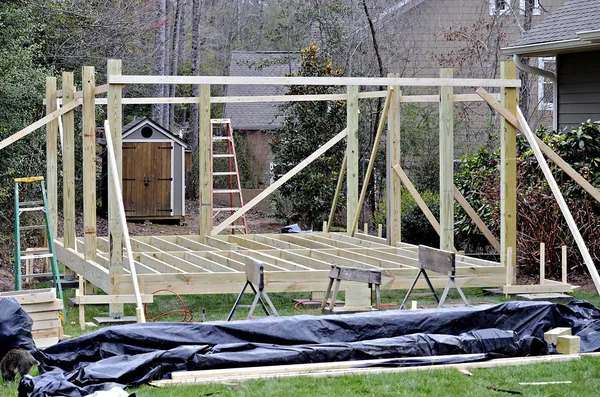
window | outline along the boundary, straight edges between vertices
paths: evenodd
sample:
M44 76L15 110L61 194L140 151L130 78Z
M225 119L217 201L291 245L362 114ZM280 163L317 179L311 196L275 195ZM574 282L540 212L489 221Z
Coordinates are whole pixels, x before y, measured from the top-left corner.
M552 81L544 77L540 76L538 82L538 110L553 110L554 90L554 86ZM544 58L539 58L539 63L538 67L552 72L556 72L556 62L555 58L551 57L546 57Z
M540 15L541 12L539 11L541 10L539 0L533 0L533 15ZM525 2L529 0L520 0L520 13L522 16L525 12L526 4L527 3Z
M497 15L507 13L510 9L510 4L511 0L490 0L490 15Z

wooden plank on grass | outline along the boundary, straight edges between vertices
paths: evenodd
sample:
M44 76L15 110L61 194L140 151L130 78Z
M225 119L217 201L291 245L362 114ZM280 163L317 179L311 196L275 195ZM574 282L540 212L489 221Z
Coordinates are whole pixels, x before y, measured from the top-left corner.
M12 291L4 292L0 293L0 297L11 297L13 298L22 305L38 303L52 302L56 300L56 292L54 288L47 288L49 289L31 290Z

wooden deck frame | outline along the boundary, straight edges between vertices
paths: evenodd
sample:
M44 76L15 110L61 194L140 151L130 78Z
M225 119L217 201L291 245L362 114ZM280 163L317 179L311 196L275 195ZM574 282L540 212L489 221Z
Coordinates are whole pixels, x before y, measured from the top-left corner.
M228 226L224 223L210 230L210 183L207 172L211 157L208 142L212 103L344 100L348 102L349 126L325 146L331 147L351 132L352 139L347 139L348 150L347 174L357 171L354 141L356 123L355 113L359 100L384 97L391 91L388 127L395 147L393 152L388 151L388 167L396 188L388 194L394 202L399 194L400 180L390 167L401 163L399 144L401 127L399 122L402 103L440 103L443 147L449 147L452 139L452 106L454 102L487 100L476 93L454 94L454 87L497 87L504 91L501 95L491 94L495 100L514 94L521 83L509 73L504 74L505 79L452 79L451 70L444 71L441 78L411 79L392 76L385 78L337 78L201 76L129 76L120 73L120 61L110 60L108 67L108 85L96 87L91 68L84 69L83 91L65 96L65 105L31 126L0 143L0 149L75 108L83 103L85 135L92 135L94 105L108 104L109 121L114 138L122 117L122 105L138 103L199 103L200 157L200 224L198 236L161 236L131 237L133 263L125 256L115 222L110 226L111 240L95 236L95 215L86 207L86 233L83 239L77 237L73 249L56 240L59 260L110 294L132 294L133 288L130 269L133 264L138 271L141 293L146 294L161 288L169 288L183 294L238 292L244 281L245 257L252 255L265 263L265 278L270 291L313 291L326 288L328 270L332 264L350 265L367 269L382 269L384 277L383 289L407 288L418 271L416 247L400 242L400 202L388 216L388 226L394 225L389 241L360 233L352 237L345 233L325 233L286 235L262 235L226 236L217 234ZM334 85L347 88L347 93L305 96L211 97L211 84ZM457 282L462 286L502 286L505 278L505 244L503 244L502 264L458 256ZM122 98L122 87L128 84L197 84L201 86L199 98ZM349 223L358 211L358 178L349 174L347 188L353 193L349 195ZM443 185L445 208L451 209L454 195L451 178L446 175ZM409 96L402 95L401 87L428 87L433 87L433 94ZM260 197L250 202L231 217L237 217L274 191L274 187ZM328 148L323 147L297 166L298 172ZM359 92L360 86L388 86L388 91ZM516 236L516 227L509 223L503 229L505 236ZM505 181L507 191L515 191L516 183L510 178ZM453 215L447 210L442 221L451 226ZM435 287L443 286L446 280L433 277L432 281ZM443 242L447 245L453 241L449 227ZM89 178L91 170L89 166L87 192L92 190L93 178ZM88 166L92 150L87 144L90 151L84 153ZM108 93L107 98L93 98L104 91ZM115 196L109 193L110 205L114 205ZM109 248L115 242L117 246L111 254ZM507 144L512 144L513 135L509 135ZM445 153L446 163L452 154ZM57 91L55 95L58 99L63 91ZM516 118L516 110L509 116Z

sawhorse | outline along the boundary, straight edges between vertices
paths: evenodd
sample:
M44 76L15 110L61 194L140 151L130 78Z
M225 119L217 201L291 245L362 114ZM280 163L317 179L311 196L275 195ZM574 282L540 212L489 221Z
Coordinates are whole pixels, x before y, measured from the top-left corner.
M432 248L422 245L418 246L419 263L420 269L399 309L406 309L405 304L416 285L419 278L422 273L438 305L438 309L442 307L447 297L450 288L453 283L466 305L469 306L467 299L455 280L456 274L455 253ZM440 300L439 299L427 274L426 270L444 274L447 274L449 278Z
M278 313L269 297L264 289L264 264L250 257L246 257L245 264L246 282L237 298L235 303L227 319L227 322L231 320L237 308L250 308L247 319L251 318L255 310L258 303L260 302L262 308L267 316L271 315L268 310L263 300L263 297L272 311L274 316L278 316ZM251 305L239 305L245 291L249 285L255 296Z
M329 311L333 311L335 304L341 281L351 281L368 283L370 289L375 284L376 298L376 309L380 311L381 305L380 289L381 283L381 271L342 267L334 265L330 271L329 276L330 280L321 306L321 310L324 309L330 296L334 281L335 281L335 285L329 306Z

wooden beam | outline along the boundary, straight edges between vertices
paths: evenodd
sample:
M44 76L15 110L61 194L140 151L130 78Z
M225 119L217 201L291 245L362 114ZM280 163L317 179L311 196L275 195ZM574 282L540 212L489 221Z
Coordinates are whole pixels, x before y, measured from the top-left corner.
M503 117L501 120L501 162L500 166L501 188L501 230L500 234L501 250L501 263L506 266L507 260L507 247L513 247L513 257L511 262L515 267L513 275L513 283L516 283L517 272L516 271L517 262L516 255L517 214L516 201L516 129ZM503 88L501 92L501 98L502 104L511 114L516 115L517 97L517 93L515 88ZM516 66L514 62L501 62L501 74L503 78L516 78Z
M61 116L74 109L83 103L82 99L78 99L70 103L33 123L27 127L17 132L5 139L0 142L0 150L1 150L13 143L23 138L54 120L58 119Z
M58 135L58 120L54 119L46 125L46 172L47 194L48 208L50 216L51 228L53 233L52 238L56 237L57 230L58 208L58 172L57 165L58 149L57 145ZM46 99L52 99L47 101L46 110L46 115L48 116L57 110L57 104L55 99L57 87L57 81L55 77L46 77Z
M356 212L358 211L358 190L359 150L358 127L359 129L358 116L358 85L349 85L347 88L347 127L348 136L346 153L347 157L347 170L346 185L347 191L346 196L347 202L346 207L347 211L346 224L346 229L347 233L352 233L352 222Z
M211 85L203 84L200 85L199 100L199 120L191 120L199 123L199 149L199 202L200 206L199 211L199 234L203 237L211 234L212 218L212 181L211 176L212 160L211 156L212 150L211 126L210 121L211 116L210 95Z
M75 248L75 165L74 148L75 144L74 135L74 109L64 114L63 120L63 198L64 244L66 248ZM64 103L68 105L75 100L74 95L75 91L74 80L74 76L72 72L64 72L62 76L62 83L64 95Z
M498 252L500 252L500 243L489 229L482 220L477 213L458 189L454 185L453 190L454 196L457 201L473 221L492 246Z
M439 124L440 131L439 135L440 175L440 249L448 251L454 251L454 208L453 189L454 151L453 126L454 122L453 103L452 99L453 93L453 88L448 86L440 87ZM445 78L452 78L453 74L453 69L445 68L440 70L440 77Z
M347 129L345 129L339 133L301 162L272 184L266 189L247 203L210 232L211 235L216 235L228 227L232 223L272 193L282 185L294 176L337 143L347 136Z
M350 230L350 234L354 236L356 232L361 210L365 199L367 190L371 176L374 167L375 161L384 127L386 122L390 105L390 97L394 89L390 87L388 94L386 97L381 116L379 122L374 142L366 173L363 179L363 183L359 198L357 207L355 212Z
M545 155L557 165L597 201L600 202L600 192L580 174L547 145L540 139L536 136L536 141ZM490 94L483 88L479 88L477 92L489 105L497 111L510 123L517 129L523 131L515 115L513 115L504 107Z
M108 84L103 84L105 85L96 86L94 91L95 95L99 95L105 93L107 93L109 86ZM83 98L83 91L78 91L76 92L75 93L75 97L76 99L81 98ZM56 97L59 98L63 96L64 94L64 90L58 90L57 93Z
M440 235L440 225L426 204L423 200L414 186L408 177L399 165L397 163L391 167L396 173L402 182L409 192L413 197L415 201L437 233Z
M110 282L108 269L93 261L85 260L83 256L73 249L65 248L60 240L55 240L55 245L58 261L73 270L78 274L85 275L85 278L93 284L105 291L110 291Z
M400 104L402 96L399 86L390 86L394 89L391 95L390 110L388 118L388 129L386 139L386 148L387 152L386 161L386 188L387 192L386 203L386 231L387 241L389 245L393 245L401 240L401 182L397 174L393 172L392 167L397 164L401 164L401 111ZM388 77L398 77L400 74L388 74Z
M533 150L540 167L545 177L565 219L586 265L598 292L600 295L600 276L587 248L579 230L564 198L561 193L548 165L545 161L541 150L535 139L535 135L530 129L524 116L519 108L517 108L517 117L523 129L522 131Z
M114 276L123 274L123 235L118 206L118 202L123 197L117 197L114 187L116 182L121 184L122 178L122 91L123 86L113 84L108 87L108 94L107 99L108 103L107 110L108 123L112 140L115 159L116 173L109 171L108 176L108 206L110 261L109 272L111 276L111 290L108 292L112 295L118 295L119 291L118 286L115 282ZM109 59L107 63L107 75L120 75L122 72L122 65L120 60ZM116 301L110 304L109 313L123 313L123 304ZM118 181L113 181L113 174L117 174Z
M346 86L350 85L363 86L387 86L391 85L408 86L431 86L440 87L447 86L474 87L478 86L489 87L510 87L517 88L521 86L521 81L517 79L470 79L436 78L383 78L361 77L266 77L244 76L154 76L131 75L127 76L110 76L108 84L192 84L207 85L211 84L232 85L331 85Z
M94 98L95 80L95 69L91 66L83 67L82 83L84 95L83 98L83 167L84 233L85 259L94 261L96 257L96 238L97 234L96 225L96 135L95 112ZM84 274L85 279L89 279L88 275Z

